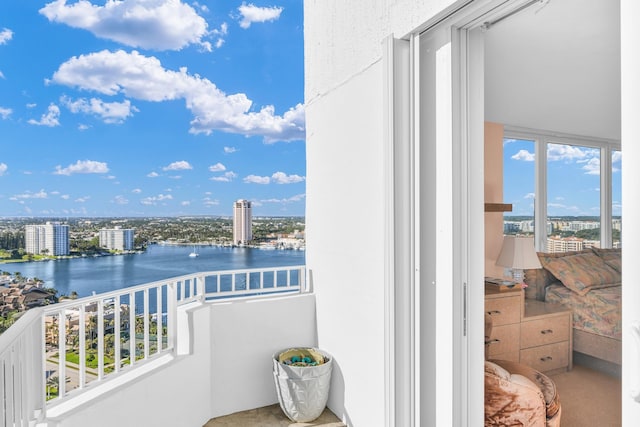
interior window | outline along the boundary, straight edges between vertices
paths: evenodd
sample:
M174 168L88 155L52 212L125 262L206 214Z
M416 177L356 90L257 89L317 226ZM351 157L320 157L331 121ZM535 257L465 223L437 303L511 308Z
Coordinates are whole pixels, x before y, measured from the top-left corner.
M532 140L504 138L503 143L503 187L504 202L512 204L512 211L504 214L504 234L519 235L534 235L535 179L535 142Z
M613 150L612 153L612 247L617 248L622 247L621 240L621 230L622 226L621 219L621 209L622 205L621 200L621 179L622 157L622 152Z
M600 149L574 145L549 143L547 149L547 252L563 252L580 250L594 246L600 247Z

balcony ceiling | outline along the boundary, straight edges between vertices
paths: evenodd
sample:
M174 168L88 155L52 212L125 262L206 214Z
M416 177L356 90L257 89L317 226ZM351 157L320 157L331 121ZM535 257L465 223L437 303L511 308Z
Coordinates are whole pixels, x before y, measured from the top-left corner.
M498 23L485 32L485 118L489 121L523 127L620 140L620 43L619 2L602 0L551 0L544 7L538 3Z

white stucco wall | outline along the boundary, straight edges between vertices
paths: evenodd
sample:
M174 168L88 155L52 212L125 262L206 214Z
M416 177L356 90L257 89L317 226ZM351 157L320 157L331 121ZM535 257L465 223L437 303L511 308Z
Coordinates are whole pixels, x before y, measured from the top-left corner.
M383 117L383 40L390 34L403 37L453 1L418 2L408 0L382 1L305 0L305 87L307 142L307 191L306 224L307 246L306 262L317 299L318 334L319 346L334 355L335 367L329 407L350 426L382 426L385 420L384 287L385 259L383 173L384 160Z
M392 33L398 38L402 38L422 25L439 12L456 3L464 3L464 1L440 0L417 1L413 0L304 0L305 48L305 97L307 103L357 76L362 71L382 58L382 40Z
M213 304L211 311L211 322L213 326L211 345L212 384L212 417L270 405L278 402L272 372L272 354L289 347L316 346L315 296L309 294L264 300L255 300L230 304Z

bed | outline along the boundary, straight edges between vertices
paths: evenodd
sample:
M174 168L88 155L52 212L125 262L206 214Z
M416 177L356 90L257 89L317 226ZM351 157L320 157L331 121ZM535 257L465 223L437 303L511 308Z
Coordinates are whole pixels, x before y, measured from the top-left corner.
M577 352L620 365L621 360L621 278L620 249L600 249L595 248L582 251L556 254L538 253L543 269L525 270L525 281L528 286L525 290L526 297L565 305L573 309L573 349Z

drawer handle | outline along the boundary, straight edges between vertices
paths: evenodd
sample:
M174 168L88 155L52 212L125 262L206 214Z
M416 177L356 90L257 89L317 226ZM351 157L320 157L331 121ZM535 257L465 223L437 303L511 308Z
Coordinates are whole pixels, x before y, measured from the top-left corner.
M547 330L543 330L542 329L541 334L544 334L542 335L553 333L553 330L551 329L545 329Z
M501 311L497 310L491 310L493 311L488 311L487 314L492 315L498 315L502 314Z
M550 356L546 356L541 358L540 357L540 361L544 362L551 361L553 358Z
M488 345L496 343L499 343L500 341L500 339L491 339L486 342L487 346Z

